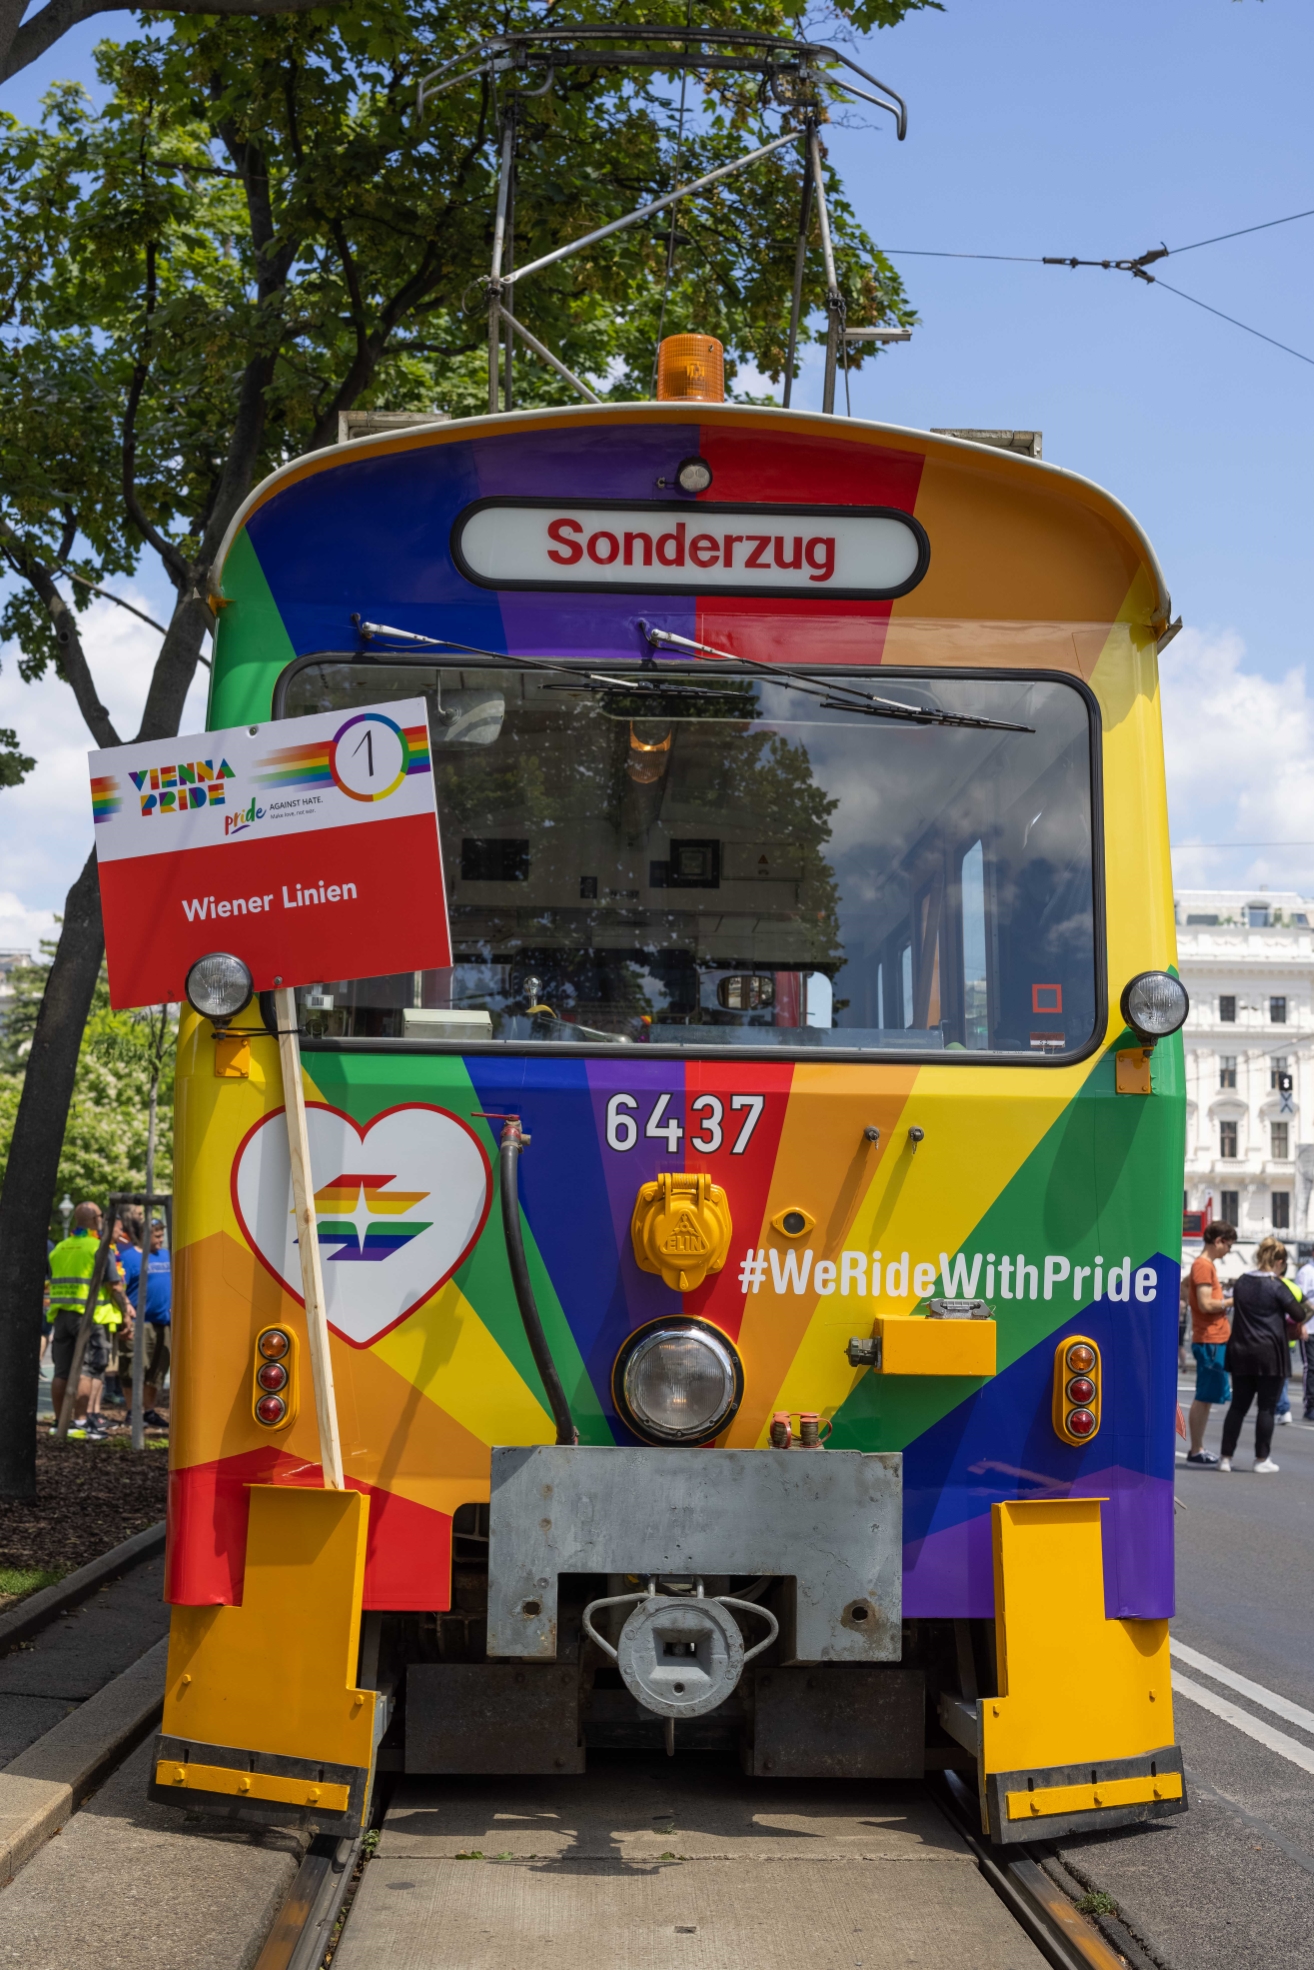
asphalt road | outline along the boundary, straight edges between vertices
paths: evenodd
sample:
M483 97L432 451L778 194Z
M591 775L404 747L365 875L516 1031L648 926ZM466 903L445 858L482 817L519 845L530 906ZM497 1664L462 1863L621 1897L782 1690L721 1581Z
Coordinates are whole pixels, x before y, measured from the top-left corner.
M1139 1944L1149 1962L1170 1970L1304 1970L1314 1961L1314 1426L1302 1423L1299 1386L1292 1382L1293 1422L1276 1431L1273 1453L1281 1472L1264 1478L1253 1473L1253 1410L1230 1475L1177 1463L1177 1617L1173 1624L1176 1735L1184 1750L1191 1811L1156 1827L1060 1845L1064 1858L1085 1885L1113 1896L1124 1928L1112 1940ZM1214 1409L1205 1446L1218 1453L1223 1411ZM1185 1412L1193 1386L1184 1378L1179 1398Z

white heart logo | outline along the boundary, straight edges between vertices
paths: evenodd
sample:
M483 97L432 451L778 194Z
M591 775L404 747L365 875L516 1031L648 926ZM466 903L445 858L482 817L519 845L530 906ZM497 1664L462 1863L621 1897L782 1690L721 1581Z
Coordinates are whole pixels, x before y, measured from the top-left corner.
M437 1107L410 1103L384 1112L363 1128L331 1105L307 1103L307 1121L328 1323L353 1346L365 1347L405 1319L457 1270L480 1236L491 1203L491 1171L484 1145L462 1119ZM302 1301L285 1116L282 1108L263 1118L244 1138L232 1167L232 1196L239 1224L252 1250L291 1296Z

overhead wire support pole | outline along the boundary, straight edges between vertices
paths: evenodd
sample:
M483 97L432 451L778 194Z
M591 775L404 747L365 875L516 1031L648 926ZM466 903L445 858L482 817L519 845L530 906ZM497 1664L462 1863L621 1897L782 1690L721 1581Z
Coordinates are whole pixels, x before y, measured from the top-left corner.
M575 388L587 402L600 403L601 399L514 316L499 302L498 313L510 332L516 334L529 348Z
M514 138L514 122L512 110L509 105L503 116L502 139L489 287L488 358L489 412L495 414L499 408L499 383L501 332L502 263L504 254Z
M821 149L817 127L814 123L809 125L809 144L827 288L827 310L828 320L822 407L824 414L834 414L837 359L843 325L843 304L838 285L828 211L825 197Z
M799 226L798 231L783 393L783 407L790 408L791 401L808 236L810 227L813 180L809 142L805 139ZM808 124L809 141L813 126Z
M633 211L622 218L586 234L579 239L515 270L500 283L506 287L644 219L736 172L758 162L786 145L797 141L797 133L793 131L755 150Z

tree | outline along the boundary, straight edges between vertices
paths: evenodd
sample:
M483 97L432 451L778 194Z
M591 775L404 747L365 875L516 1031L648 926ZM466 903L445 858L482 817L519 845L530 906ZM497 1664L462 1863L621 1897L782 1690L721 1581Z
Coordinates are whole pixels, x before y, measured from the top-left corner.
M55 667L98 747L124 743L100 700L78 624L90 588L154 555L176 593L142 710L138 741L174 734L211 623L211 569L229 522L258 477L294 454L335 441L339 412L353 407L481 409L486 346L480 277L488 265L492 192L502 118L513 102L520 158L515 241L518 263L569 240L743 150L762 127L765 101L754 78L705 77L689 119L677 118L669 78L567 66L537 95L538 76L474 81L416 114L415 83L459 42L571 13L547 0L506 10L468 0L455 9L380 0L367 19L347 8L264 20L172 19L166 30L97 51L109 99L98 113L73 84L55 88L35 129L6 120L0 163L8 255L1 276L0 548L18 581L0 625L18 643L25 677ZM517 305L545 341L613 397L648 396L657 324L714 329L731 358L781 374L799 190L798 157L791 149L703 195L672 226L636 227L536 278ZM103 944L94 852L73 887L33 1039L0 1206L0 1494L31 1490L28 1332L44 1266L44 1226ZM911 321L898 276L861 231L832 173L829 193L840 279L855 319ZM793 31L781 0L758 0L720 16L738 30ZM929 0L857 0L842 17L857 28L890 24ZM519 402L559 402L570 390L545 366L520 362ZM825 287L816 238L806 260L805 297L814 314Z
M169 1141L172 1094L169 1072L177 1028L168 1008L148 1008L139 1013L112 1012L102 968L82 1040L52 1196L42 1232L55 1240L64 1235L55 1197L105 1201L111 1193L142 1189L146 1181L155 1104L162 1093L165 1126L155 1155L157 1184L167 1189L172 1178ZM11 972L12 991L0 1029L0 1178L9 1160L11 1141L37 1018L54 954L54 943L43 943L41 960Z
M48 0L27 22L22 19L28 0L0 0L0 82L8 79L39 58L75 25L100 13L119 9L120 0ZM326 4L326 0L175 0L171 11L186 13L261 15L303 11Z

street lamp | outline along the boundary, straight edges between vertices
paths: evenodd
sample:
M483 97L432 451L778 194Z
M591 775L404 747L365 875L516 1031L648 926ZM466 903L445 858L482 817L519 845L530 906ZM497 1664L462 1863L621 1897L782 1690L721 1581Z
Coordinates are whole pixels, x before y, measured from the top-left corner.
M74 1208L73 1201L66 1193L60 1203L59 1208L63 1224L63 1234L66 1239L69 1234L69 1226L72 1213Z

